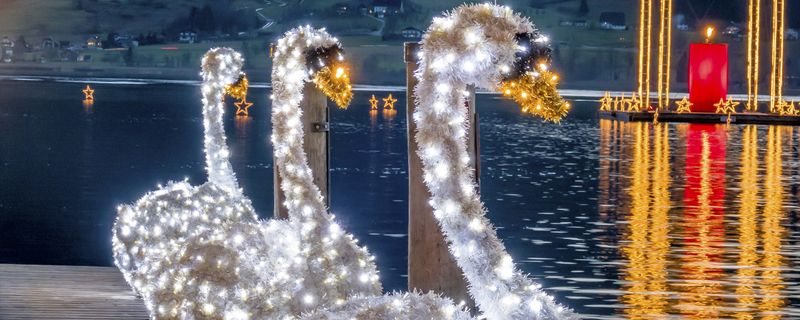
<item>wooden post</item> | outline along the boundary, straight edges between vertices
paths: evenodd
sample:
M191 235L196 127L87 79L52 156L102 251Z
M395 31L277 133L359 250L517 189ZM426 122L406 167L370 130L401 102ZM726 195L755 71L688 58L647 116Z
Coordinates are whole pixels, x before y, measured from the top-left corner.
M415 138L416 126L413 120L413 115L416 105L414 95L414 89L417 83L414 73L417 68L417 58L416 54L419 48L419 43L405 43L405 59L407 70L407 115L409 198L408 290L432 291L443 294L456 302L465 301L471 306L475 306L469 296L463 273L457 265L449 251L447 243L429 205L430 193L423 180L422 163L417 153L417 144ZM478 169L476 122L474 103L475 98L474 88L470 88L471 92L467 106L470 110L471 127L468 138L471 147L469 151L473 166Z
M300 105L303 114L302 118L304 134L304 149L308 158L308 163L312 172L314 182L319 188L328 207L330 203L329 172L330 163L329 156L330 137L329 132L329 113L326 96L318 89L314 83L307 82L303 90L303 99ZM285 197L280 187L281 180L276 166L274 166L274 217L281 219L289 218L287 209L283 204Z

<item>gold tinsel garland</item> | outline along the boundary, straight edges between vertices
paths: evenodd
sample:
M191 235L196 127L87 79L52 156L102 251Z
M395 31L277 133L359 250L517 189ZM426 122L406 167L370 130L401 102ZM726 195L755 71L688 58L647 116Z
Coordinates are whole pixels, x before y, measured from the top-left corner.
M352 89L348 72L346 67L340 65L336 65L331 67L325 66L317 72L313 80L317 87L341 109L346 109L349 105L353 97Z
M236 82L225 87L225 94L226 94L232 97L240 100L240 101L245 99L247 95L249 83L246 74L242 73L239 78Z
M561 97L556 88L558 84L558 77L555 73L544 70L540 70L536 72L527 72L518 78L501 82L500 88L503 95L511 98L520 105L522 112L536 116L541 117L547 121L559 123L566 116L570 108L570 104Z

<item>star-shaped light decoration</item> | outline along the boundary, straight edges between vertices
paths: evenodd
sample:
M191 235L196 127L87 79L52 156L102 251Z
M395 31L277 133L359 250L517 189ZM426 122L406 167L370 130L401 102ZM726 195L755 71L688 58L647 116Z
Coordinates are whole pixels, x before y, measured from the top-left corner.
M379 101L380 100L376 99L375 95L373 94L370 99L369 101L371 106L371 110L376 110L378 109L377 105Z
M675 102L678 107L676 111L676 112L680 114L687 113L691 113L691 108L694 104L690 102L687 97L684 97L681 101Z
M247 101L245 96L241 101L234 103L237 109L236 111L236 115L239 116L249 116L249 108L254 104L252 103Z
M622 108L622 102L621 102L619 97L615 97L613 101L613 110L616 111L624 111Z
M384 102L384 109L394 110L394 105L398 100L394 98L393 97L391 93L390 93L388 97L382 99Z
M82 90L85 96L85 100L90 100L90 101L94 100L93 94L95 90L94 90L87 84L86 88Z
M713 105L716 107L716 113L721 114L735 114L736 112L736 107L741 103L728 99L727 101L723 98L721 98L719 103Z
M642 101L634 94L628 101L628 107L627 111L630 112L635 111L637 112L642 111Z
M784 100L782 100L778 103L777 107L780 115L782 116L791 115L795 115L797 114L797 110L796 110L793 102L789 102Z
M730 124L732 120L732 114L736 114L736 107L740 103L735 101L729 99L729 100L720 99L720 102L714 105L717 109L716 108L716 113L721 114L727 114L726 124Z
M600 110L603 111L611 111L613 99L610 94L610 92L605 92L604 96L598 101L601 103Z

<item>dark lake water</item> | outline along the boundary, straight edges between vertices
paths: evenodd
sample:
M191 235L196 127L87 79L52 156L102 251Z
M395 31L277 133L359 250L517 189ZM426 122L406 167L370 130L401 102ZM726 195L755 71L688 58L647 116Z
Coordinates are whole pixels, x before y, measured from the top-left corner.
M659 125L598 121L595 102L576 101L573 113L559 126L522 116L512 104L492 95L479 95L477 103L481 121L481 192L491 218L521 268L538 278L551 293L589 318L661 318L680 315L690 318L800 318L800 224L797 205L800 194L800 128L757 126ZM0 263L112 265L110 240L116 205L134 201L159 183L187 178L195 185L204 182L199 87L185 85L96 85L96 101L91 105L82 104L81 83L0 82ZM386 289L405 289L407 230L406 124L404 92L395 92L399 113L370 113L368 99L373 94L380 98L390 92L358 92L349 111L332 109L331 205L342 225L375 253ZM273 201L268 90L251 88L251 118L236 118L230 111L225 117L234 168L242 185L262 217L271 217Z

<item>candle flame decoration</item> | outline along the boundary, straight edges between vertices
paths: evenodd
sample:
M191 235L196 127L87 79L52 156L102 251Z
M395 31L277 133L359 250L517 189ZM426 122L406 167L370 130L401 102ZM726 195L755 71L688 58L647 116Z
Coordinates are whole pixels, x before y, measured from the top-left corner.
M321 48L311 51L306 54L306 61L311 64L309 68L313 75L313 81L319 89L341 109L346 109L352 101L353 96L349 68L344 59L343 50L338 44L329 47Z
M557 90L559 75L549 69L551 49L546 41L540 41L541 35L534 33L522 33L515 36L520 49L516 56L513 69L505 76L500 85L500 90L503 94L519 104L523 113L540 117L547 121L558 123L567 115L570 109L570 104L563 99Z
M711 43L712 40L715 32L715 28L712 26L710 26L706 28L705 35L706 43Z

